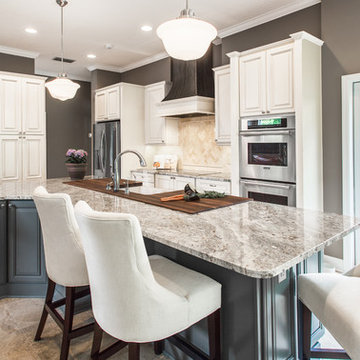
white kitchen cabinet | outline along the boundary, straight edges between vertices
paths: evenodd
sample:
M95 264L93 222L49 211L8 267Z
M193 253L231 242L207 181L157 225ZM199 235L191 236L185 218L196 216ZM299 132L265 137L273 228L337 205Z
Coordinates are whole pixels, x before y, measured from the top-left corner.
M145 86L144 112L145 126L145 144L157 144L178 145L178 120L174 119L161 117L157 115L158 110L157 105L165 98L168 87L167 81L157 83Z
M293 44L287 44L244 56L240 58L240 117L248 116L294 112L294 69Z
M25 78L22 82L22 128L23 134L45 134L45 93L44 80L34 79L29 79Z
M231 129L231 124L230 117L231 119L230 86L230 65L226 65L214 69L215 93L215 140L218 145L230 145Z
M0 181L20 181L22 178L22 140L20 136L16 135L0 135Z
M143 184L150 185L154 185L154 174L150 173L146 173L142 172L133 171L132 170L131 175L132 180L143 182Z
M114 120L120 118L120 88L118 84L117 85L107 88L103 90L96 91L95 96L95 121Z
M240 58L240 110L241 116L250 116L260 114L264 114L266 111L266 52L258 52L260 53L251 54Z
M267 111L273 114L278 113L294 112L294 68L293 64L294 60L293 53L293 44L291 44L271 49L266 52L267 60Z
M46 142L45 91L45 78L42 77L0 72L0 181L18 181L32 179L46 179Z
M22 123L21 119L22 115L20 103L21 103L21 91L22 79L18 77L7 75L0 74L0 134L19 134L22 130Z
M230 194L231 192L231 185L229 181L221 181L215 180L201 179L197 178L196 181L196 187L198 191L216 191L221 193Z
M193 177L186 177L171 175L166 175L156 174L155 177L155 186L158 188L171 191L172 190L183 190L186 185L186 184L190 184L194 186L195 186L195 178Z
M44 155L46 152L46 146L45 137L40 135L32 135L30 136L23 136L21 140L22 144L22 176L23 180L44 179L44 175L46 172L46 158Z

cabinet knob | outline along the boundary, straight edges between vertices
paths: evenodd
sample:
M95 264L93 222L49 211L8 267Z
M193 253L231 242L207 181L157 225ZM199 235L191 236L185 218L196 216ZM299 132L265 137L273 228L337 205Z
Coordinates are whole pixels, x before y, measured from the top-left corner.
M265 114L267 112L263 111L262 110L262 114Z
M8 204L8 208L13 208L16 207L12 204Z
M270 113L269 109L267 112L268 113Z
M5 208L6 204L5 206L5 203L1 203L0 206L0 208Z

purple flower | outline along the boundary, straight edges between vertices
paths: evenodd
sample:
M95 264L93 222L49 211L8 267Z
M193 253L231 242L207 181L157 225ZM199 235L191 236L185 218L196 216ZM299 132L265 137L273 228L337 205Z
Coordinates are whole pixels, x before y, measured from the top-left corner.
M74 149L68 149L67 153L66 151L66 156L70 156L75 154L76 150Z

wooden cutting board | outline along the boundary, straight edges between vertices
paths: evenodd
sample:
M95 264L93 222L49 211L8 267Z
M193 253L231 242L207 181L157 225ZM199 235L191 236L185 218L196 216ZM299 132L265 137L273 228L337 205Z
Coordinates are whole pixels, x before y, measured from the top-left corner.
M105 189L107 184L113 181L112 180L111 178L101 178L99 179L87 179L83 180L71 181L64 182L64 184L71 185L83 188L101 192L103 191L104 189L105 193L109 193L116 194L112 192L114 191L108 191ZM142 186L142 182L137 181L129 180L129 187ZM126 186L126 180L121 179L120 182L120 188L125 188Z
M251 199L228 195L223 198L215 199L201 199L197 201L188 202L184 200L173 201L167 202L163 202L159 199L166 197L185 193L182 191L173 191L149 195L139 194L131 191L127 196L123 191L115 192L111 190L106 190L105 187L109 180L110 179L92 179L88 180L75 181L63 182L66 184L100 192L107 194L141 202L152 205L166 208L190 214L194 214L202 212L247 202L253 200Z

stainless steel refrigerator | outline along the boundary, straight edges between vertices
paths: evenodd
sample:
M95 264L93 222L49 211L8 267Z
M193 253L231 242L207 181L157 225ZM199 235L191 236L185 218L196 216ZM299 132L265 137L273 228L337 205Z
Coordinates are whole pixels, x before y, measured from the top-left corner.
M106 177L110 177L113 173L113 169L115 157L119 153L121 148L120 137L120 120L113 120L115 121L99 122L94 125L94 151L93 162L94 176L100 178Z

